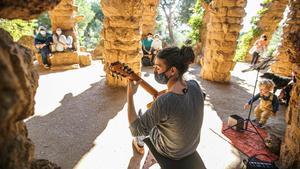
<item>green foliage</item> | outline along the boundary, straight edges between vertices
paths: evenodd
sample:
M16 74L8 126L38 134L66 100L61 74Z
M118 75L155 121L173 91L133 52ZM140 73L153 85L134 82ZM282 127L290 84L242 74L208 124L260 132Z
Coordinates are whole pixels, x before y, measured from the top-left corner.
M261 16L263 14L267 11L268 11L268 8L264 8L266 7L263 8L258 11L257 10L257 14Z
M4 19L0 19L0 28L2 28L8 32L9 32L12 37L13 37L14 41L15 41L19 40L22 36L27 35L33 35L34 29L35 28L37 24L36 25L36 20L26 21L20 19L8 20Z
M244 59L248 52L250 48L250 44L253 39L254 38L258 37L260 33L260 30L256 27L252 27L252 29L246 33L240 35L238 39L238 43L236 52L234 57L234 61L239 61L244 60Z
M179 1L177 9L179 9L178 17L177 18L177 22L184 23L188 23L189 20L193 12L193 8L195 5L196 0L186 0L182 1Z
M190 18L188 23L192 28L192 30L189 36L192 40L192 44L195 44L198 39L200 38L201 28L201 27L203 23L204 10L203 9L201 6L201 1L198 1L195 6L194 8L194 12Z
M268 56L272 57L274 53L274 52L278 47L280 43L282 34L283 34L283 27L284 26L280 25L277 30L272 36L272 38L269 43L266 56Z
M38 26L42 25L46 27L47 29L51 30L51 20L50 20L48 12L46 12L42 13L37 19L37 22Z
M254 38L256 39L261 33L261 29L257 26L258 22L263 14L269 10L265 5L273 1L271 0L263 0L262 4L263 8L257 11L257 15L253 16L250 22L252 26L252 29L249 31L245 33L240 35L238 39L238 43L237 48L234 59L235 61L239 61L244 60L244 59L248 52L250 48L250 43ZM271 52L275 50L274 47L272 50L268 50Z
M77 15L81 15L84 16L84 19L80 22L78 24L79 43L80 43L81 46L86 46L85 30L88 25L89 21L90 23L93 18L94 18L95 14L92 10L91 3L87 2L87 0L75 0L75 5L78 6L78 11Z
M79 39L80 45L85 47L89 49L93 49L99 43L100 39L100 32L103 26L103 23L104 15L97 0L76 0L75 3L78 7L78 14L76 15L82 15L85 17L84 20L78 23L78 27Z
M264 6L265 5L273 1L274 0L263 0L261 4Z

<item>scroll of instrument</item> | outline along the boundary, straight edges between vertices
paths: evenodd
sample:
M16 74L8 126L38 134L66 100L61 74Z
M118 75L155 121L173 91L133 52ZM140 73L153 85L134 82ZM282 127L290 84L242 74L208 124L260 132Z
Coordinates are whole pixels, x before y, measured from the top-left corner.
M130 79L131 80L136 81L140 81L140 86L142 87L155 98L158 96L159 92L150 85L140 77L130 68L126 65L119 62L114 62L113 64L112 62L109 68L113 75L119 76ZM150 105L147 105L148 109L149 108L148 106Z

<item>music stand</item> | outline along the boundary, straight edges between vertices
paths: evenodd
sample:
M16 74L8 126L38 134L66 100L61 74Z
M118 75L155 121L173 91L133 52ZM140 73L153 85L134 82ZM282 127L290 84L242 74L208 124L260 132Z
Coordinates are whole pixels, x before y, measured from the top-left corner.
M254 133L258 135L263 141L264 143L264 139L259 132L253 123L250 118L252 110L253 104L253 100L250 104L250 108L248 113L248 117L242 121L238 122L238 123L223 130L223 132L228 131L226 130L231 129L236 126L240 124L240 123L244 123L245 126L244 127L242 130L242 131L246 131ZM258 76L260 71L261 70L265 69L271 65L269 64L271 61L275 61L275 59L269 57L265 59L260 63L256 64L247 69L241 71L244 72L242 73L254 70L257 70L256 80L254 86L252 97L253 98L255 94L257 84L258 80ZM255 131L248 129L248 123L250 123L255 130Z

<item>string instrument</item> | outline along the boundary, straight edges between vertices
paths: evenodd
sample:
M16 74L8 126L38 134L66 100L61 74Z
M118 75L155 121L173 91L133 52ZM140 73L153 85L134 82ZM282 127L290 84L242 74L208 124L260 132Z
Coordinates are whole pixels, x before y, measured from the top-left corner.
M113 77L114 76L116 75L117 77L120 76L126 78L127 78L134 81L140 81L140 86L142 87L155 98L159 95L159 92L150 85L139 76L130 68L128 66L117 61L118 62L111 63L110 67L109 68L112 73ZM148 105L147 106L148 108Z

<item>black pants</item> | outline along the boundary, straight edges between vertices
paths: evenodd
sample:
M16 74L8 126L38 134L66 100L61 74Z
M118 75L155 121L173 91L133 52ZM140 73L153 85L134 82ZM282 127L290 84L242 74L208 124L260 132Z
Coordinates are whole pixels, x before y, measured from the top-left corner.
M48 57L51 52L50 53L50 49L48 45L46 46L45 46L38 51L41 53L42 59L43 64L46 65L50 66L50 63L48 61Z
M255 51L254 53L253 51L251 63L252 65L256 64L260 56L258 52Z
M145 138L144 141L153 155L156 160L162 169L206 169L206 168L202 160L197 151L196 151L190 155L179 160L174 160L166 157L158 153L152 143L149 138Z

